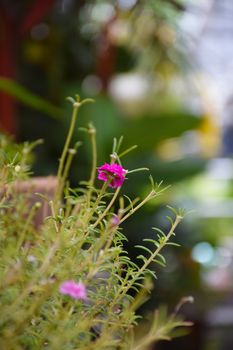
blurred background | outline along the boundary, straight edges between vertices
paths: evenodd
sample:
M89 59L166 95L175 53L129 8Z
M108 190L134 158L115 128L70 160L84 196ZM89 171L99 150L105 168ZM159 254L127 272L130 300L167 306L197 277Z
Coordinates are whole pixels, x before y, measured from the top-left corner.
M167 268L155 267L158 275L150 300L140 312L146 312L165 302L172 311L182 296L193 295L195 303L184 306L182 310L186 318L195 322L190 334L170 342L157 344L153 349L162 350L229 350L233 349L233 187L233 83L233 0L95 0L0 0L0 123L1 133L12 135L17 142L42 138L46 141L36 151L33 169L35 176L55 174L71 113L71 107L64 97L75 94L96 99L95 104L84 106L80 113L79 126L86 126L91 120L97 128L98 146L98 164L108 161L113 137L124 135L124 147L138 145L137 149L125 158L124 167L128 169L148 166L155 180L172 186L158 200L147 206L125 225L125 232L130 241L126 246L132 258L136 258L138 252L131 247L152 234L151 226L168 227L166 204L192 210L177 231L176 242L181 244L180 248L169 247L165 252ZM88 139L76 128L75 139L83 140L83 145L73 166L70 179L73 185L88 177L91 162ZM142 196L149 190L148 173L133 174L124 186L126 194L131 197Z

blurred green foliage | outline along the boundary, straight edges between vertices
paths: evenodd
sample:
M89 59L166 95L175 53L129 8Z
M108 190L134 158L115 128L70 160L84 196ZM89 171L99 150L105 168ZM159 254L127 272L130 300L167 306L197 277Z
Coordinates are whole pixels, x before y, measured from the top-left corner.
M85 106L80 115L80 125L86 126L91 120L96 127L99 153L98 165L107 160L113 138L123 135L125 147L137 144L139 148L132 152L131 157L125 157L126 166L130 169L143 165L148 166L157 181L163 180L169 183L181 181L194 175L203 170L205 162L198 154L191 156L180 153L178 159L162 159L156 150L163 141L173 138L179 139L188 131L197 130L202 122L202 115L197 115L186 105L181 94L174 104L174 90L167 91L169 84L177 74L186 70L188 64L179 47L179 39L178 20L184 8L184 2L175 0L143 1L136 1L127 7L123 1L57 1L43 19L31 28L30 33L20 41L18 56L18 81L24 88L12 83L9 89L6 84L3 88L21 100L26 106L20 106L18 114L19 131L18 140L30 140L44 137L45 145L37 150L37 160L34 164L34 173L44 175L56 172L56 164L64 139L64 130L69 126L70 110L68 104L64 104L65 97L77 93L84 97L89 94L84 88L84 79L89 75L98 76L102 84L102 89L94 97L96 101L95 105ZM159 83L159 89L149 92L147 97L153 102L149 108L136 110L135 117L130 117L111 97L106 86L114 75L128 71L148 73L153 82ZM87 176L90 163L88 145L84 142L80 152L80 160L74 165L71 175L71 182L75 184L82 178ZM138 182L127 184L129 193L141 194L146 190L141 185L141 179L148 175L140 174ZM18 17L22 18L29 8L28 1L22 1L17 5ZM54 120L46 115L54 116L57 109L59 116L61 106L63 110L61 119ZM82 133L76 130L73 142L79 139L83 140ZM36 95L50 102L53 106L35 97ZM151 211L150 216L152 221L155 214ZM108 15L112 10L113 16Z
M164 180L168 184L178 183L189 179L203 171L207 162L200 153L188 154L184 148L176 157L162 157L158 150L163 141L174 139L179 143L187 132L198 131L203 122L202 109L197 114L188 106L185 95L176 91L176 87L171 88L170 84L177 75L185 73L189 64L181 49L178 22L184 8L184 1L176 0L150 0L132 1L132 5L128 7L120 6L121 1L70 1L57 1L46 16L31 29L30 33L21 40L17 57L18 75L18 83L0 80L0 88L14 96L23 103L18 110L19 140L34 140L42 137L46 140L44 146L38 148L33 170L36 175L46 175L56 172L56 165L70 120L70 108L68 103L64 103L65 97L77 93L83 97L90 96L84 83L86 77L95 75L99 80L102 88L91 96L96 100L95 104L84 107L79 116L79 125L86 126L91 120L97 129L98 155L98 165L106 161L112 146L112 138L124 135L124 147L139 145L129 157L125 157L125 164L128 169L143 166L149 167L154 178L158 181ZM199 266L190 259L190 250L199 228L192 224L181 228L183 249L178 256L174 254L170 256L174 268L173 272L161 273L161 290L155 289L162 300L164 293L169 293L172 301L182 295L200 287ZM115 75L129 72L147 74L157 87L149 91L143 103L144 108L136 109L135 116L129 116L122 106L111 97L108 87L111 80ZM138 242L145 233L145 227L158 222L161 208L168 199L176 202L178 193L172 192L163 196L156 211L147 206L136 221L129 223L128 229L130 241ZM70 180L75 186L80 179L87 179L91 162L89 145L85 141L82 133L76 128L73 143L79 140L83 141L78 160L72 168ZM128 193L141 196L146 190L141 184L148 174L138 174L134 181L125 183ZM29 1L22 1L17 4L20 18L28 8ZM113 16L107 17L108 11L113 11ZM184 186L180 192L188 191Z
M27 106L46 114L53 118L58 119L61 117L62 110L56 106L34 94L30 91L24 88L23 86L12 80L4 78L0 78L0 90L10 95L16 99L18 101L26 105Z

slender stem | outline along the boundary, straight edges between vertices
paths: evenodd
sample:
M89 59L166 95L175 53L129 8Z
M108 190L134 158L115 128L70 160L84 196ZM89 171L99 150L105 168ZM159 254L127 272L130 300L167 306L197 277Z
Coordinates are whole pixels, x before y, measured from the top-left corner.
M112 206L116 199L120 191L121 187L118 187L113 196L111 200L108 205L104 211L94 224L93 223L92 228L95 228L101 221L106 215Z
M178 215L177 215L174 222L169 231L163 242L162 242L151 256L147 260L134 276L129 282L127 286L122 286L124 287L120 290L119 291L112 302L112 306L115 303L119 296L124 297L124 296L133 285L136 281L143 273L145 270L154 259L159 253L167 243L173 234L175 229L182 219L182 217Z
M37 274L35 274L28 284L25 287L21 292L20 294L14 302L14 303L10 305L8 312L8 315L4 318L0 320L3 324L7 319L9 319L13 313L14 309L18 308L17 307L28 294L30 292L33 285L37 279L38 278L45 272L56 252L58 247L59 247L60 237L58 234L57 237L55 241L51 247L48 254L45 259L43 263L39 269ZM49 205L50 203L53 218L55 218L54 206L52 201L50 201ZM57 233L59 233L59 229L56 221L54 221L55 229Z
M87 194L87 203L88 207L90 206L90 202L92 193L92 187L94 184L96 171L97 163L97 156L96 137L96 131L94 127L91 127L90 131L89 129L89 132L91 136L92 154L92 167L91 174L89 182L89 185L90 187Z
M59 246L60 239L59 235L56 240L51 247L48 254L45 259L43 263L39 269L38 271L38 275L42 275L46 270L55 254Z
M134 208L127 213L129 214L127 214L121 219L120 224L126 220L126 219L132 215L139 209L148 201L152 198L154 198L156 194L154 190L152 190L145 199Z
M62 190L63 185L62 180L62 175L65 164L65 159L67 155L68 149L72 138L76 123L78 114L78 111L81 104L77 102L76 101L73 105L73 111L70 125L65 143L62 153L61 157L59 160L59 166L57 175L58 179L58 187L57 192L55 196L55 203L57 203L57 201L60 197Z
M20 304L23 300L30 292L33 285L37 279L38 278L39 278L43 275L50 264L51 260L54 256L59 246L60 236L58 235L56 240L52 246L51 246L50 250L43 263L36 274L33 277L30 281L21 292L19 296L15 299L14 303L10 305L6 316L1 319L0 322L2 325L5 321L9 319L14 312L14 311Z
M91 218L95 211L98 206L99 202L100 202L105 191L109 183L110 182L105 182L102 187L95 202L93 207L87 218L87 220L86 224L88 225L88 224L91 219Z
M53 219L56 232L59 233L59 230L56 219L55 211L52 199L49 203L51 210Z
M66 179L67 179L68 175L71 165L73 159L76 153L76 150L74 149L69 149L68 152L67 160L65 164L63 173L61 177L60 184L60 191L58 193L58 198L60 198L61 192L64 187Z
M147 260L143 266L138 270L137 274L135 274L133 278L130 282L129 286L127 288L129 289L133 284L141 275L143 272L150 264L163 248L169 240L173 234L175 229L180 222L182 218L180 216L176 216L176 218L168 233L163 241L158 247L155 251Z
M40 208L41 204L42 203L38 202L34 204L31 210L25 223L24 228L19 238L17 246L17 251L19 250L23 243L29 226L35 214L36 210Z
M115 228L113 225L112 227L108 227L97 243L89 248L88 253L89 258L88 260L92 266L92 268L94 271L98 270L98 268L101 264L106 254L105 253L107 252L111 245L114 237ZM99 253L99 256L95 264L91 264L91 263L93 260L93 252L99 251L100 252L101 247L105 244L103 243L106 243L105 247L103 249L101 254ZM92 276L93 271L89 271L88 276L87 274L86 280L90 279ZM89 265L87 264L89 263L85 262L86 265Z
M103 249L103 255L104 257L106 252L107 252L111 245L114 237L115 235L114 236L115 231L113 227L112 229L109 233L105 247Z
M145 338L144 336L137 345L133 347L133 350L141 350L145 349L153 342L160 340L170 340L169 336L167 335L168 331L166 333L166 328L165 326L159 328L151 334L151 331Z
M54 256L59 246L60 241L60 237L59 233L60 231L56 220L55 211L53 203L53 201L51 201L49 202L51 209L52 215L56 232L58 234L56 239L52 245L43 263L39 269L38 272L40 274L44 273L44 272L49 265L51 260Z

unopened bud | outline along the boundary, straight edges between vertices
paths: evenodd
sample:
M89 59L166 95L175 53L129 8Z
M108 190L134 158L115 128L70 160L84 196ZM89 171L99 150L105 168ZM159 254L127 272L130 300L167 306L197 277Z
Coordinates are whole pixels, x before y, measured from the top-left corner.
M42 206L41 202L36 202L35 204L35 208L38 209Z
M72 148L71 150L71 147L68 151L71 155L74 155L78 152L76 150Z

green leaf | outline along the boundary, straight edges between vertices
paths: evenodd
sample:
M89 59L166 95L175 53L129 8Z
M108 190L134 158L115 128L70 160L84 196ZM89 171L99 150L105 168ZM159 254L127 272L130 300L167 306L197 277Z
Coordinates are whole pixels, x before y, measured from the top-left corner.
M145 286L141 283L137 282L136 283L135 281L134 286L136 286L142 288Z
M159 260L157 259L153 259L153 263L154 262L158 264L163 267L164 267L167 265L165 264Z
M172 242L167 242L166 245L177 246L175 247L180 247L180 244Z
M147 273L153 277L155 279L157 279L157 277L154 271L150 270L151 269L147 269L146 268L145 273Z
M0 90L10 95L15 98L19 101L26 105L46 114L53 118L58 119L62 118L61 117L62 109L56 106L42 98L30 92L30 91L14 81L6 78L1 77L0 80Z
M143 261L145 264L147 262L147 258L145 256L141 255L137 256L137 259L139 259Z
M154 156L151 156L146 163L154 177L158 179L164 179L166 184L171 184L177 181L181 181L191 176L195 175L204 170L206 164L206 160L201 158L195 157L186 157L181 159L170 161L163 160L158 158ZM145 165L145 156L144 158L144 163L142 159L140 164L138 161L138 166Z
M166 265L166 260L163 255L159 254L157 254L157 258L158 256L165 265Z
M133 121L129 120L125 120L122 130L122 134L127 135L127 140L125 140L126 147L132 145L136 140L138 147L147 150L151 150L156 145L163 140L170 138L177 137L186 131L198 128L201 122L201 118L199 118L195 115L193 115L188 111L177 110L175 111L163 112L159 115L149 115L138 118ZM147 137L142 137L142 129L145 136Z
M167 219L170 223L172 227L174 223L174 221L170 216L166 216Z
M120 154L119 153L119 158L120 158L127 154L139 146L135 145L127 149Z
M155 240L149 238L145 238L144 240L143 238L143 242L149 242L155 244Z
M152 227L152 229L158 232L165 238L166 236L164 232L160 229L156 227Z
M152 255L152 253L150 249L144 246L139 245L135 245L135 248L137 248L141 249L145 251L151 255Z

